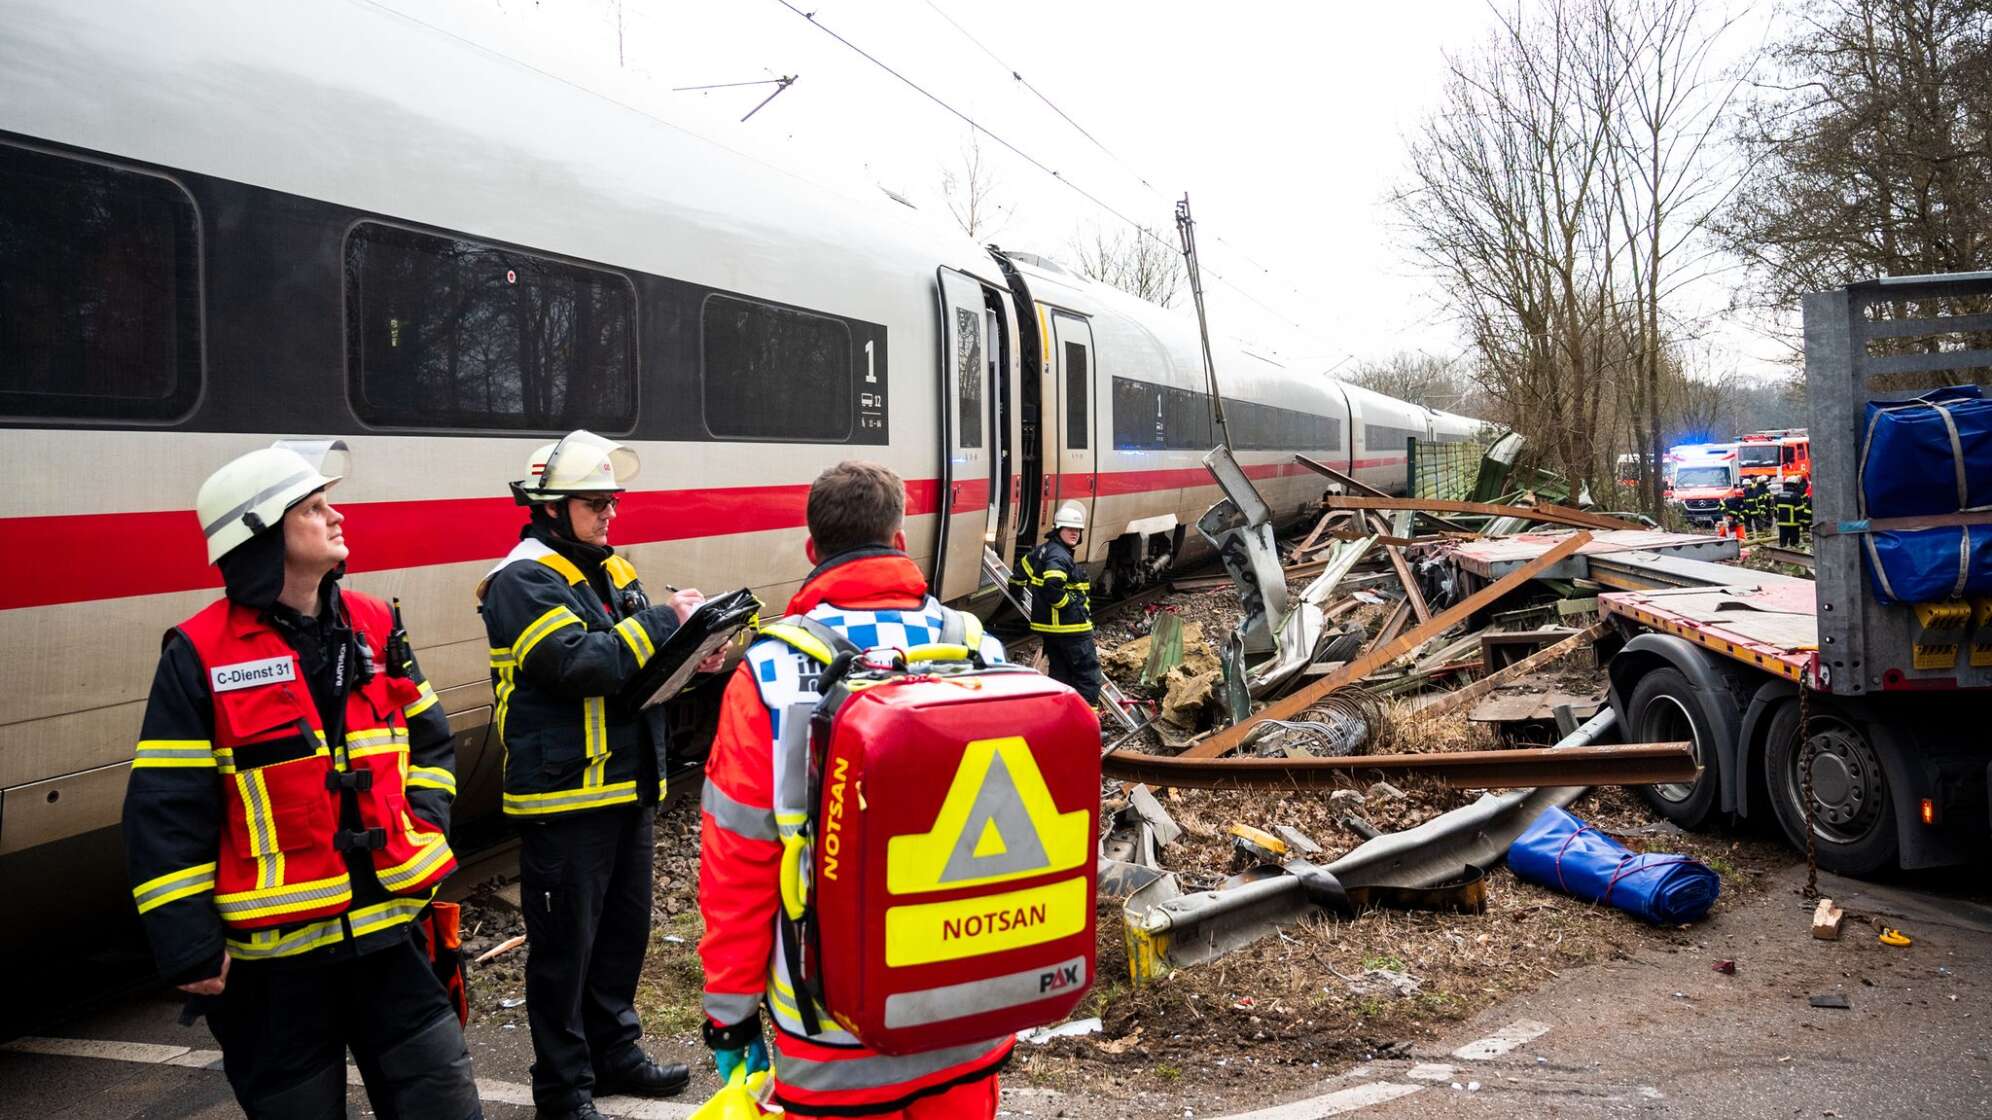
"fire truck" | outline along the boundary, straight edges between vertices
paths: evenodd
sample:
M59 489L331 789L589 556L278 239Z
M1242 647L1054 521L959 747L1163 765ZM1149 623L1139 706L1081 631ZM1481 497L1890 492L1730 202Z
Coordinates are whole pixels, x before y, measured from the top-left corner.
M1680 561L1600 596L1612 703L1627 742L1692 741L1702 769L1694 782L1646 787L1641 792L1669 820L1690 829L1718 818L1772 815L1795 846L1815 848L1818 867L1852 875L1983 861L1992 843L1992 528L1992 399L1969 382L1992 367L1985 308L1992 299L1992 272L1944 276L1888 278L1808 296L1804 301L1805 369L1812 430L1822 433L1814 480L1816 581L1697 561ZM1674 493L1698 469L1683 462Z
M1805 429L1775 429L1753 432L1739 437L1737 445L1738 465L1745 487L1755 478L1763 478L1774 487L1790 480L1808 484L1811 473L1810 437Z

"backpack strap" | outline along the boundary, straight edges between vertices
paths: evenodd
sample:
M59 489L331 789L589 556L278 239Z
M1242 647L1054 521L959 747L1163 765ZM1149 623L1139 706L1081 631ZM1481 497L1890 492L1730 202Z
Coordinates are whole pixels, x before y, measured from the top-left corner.
M776 639L817 661L826 665L834 661L839 654L863 652L856 645L834 629L806 615L799 614L787 616L761 628L761 636Z

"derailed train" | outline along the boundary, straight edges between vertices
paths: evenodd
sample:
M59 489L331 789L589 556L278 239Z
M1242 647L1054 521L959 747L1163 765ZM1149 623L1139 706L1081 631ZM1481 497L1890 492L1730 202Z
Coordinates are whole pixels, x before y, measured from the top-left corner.
M336 493L352 548L351 585L399 599L458 738L460 803L466 816L494 809L503 751L490 733L485 640L471 588L514 540L521 517L505 492L533 446L580 426L627 441L644 465L615 525L616 541L651 578L713 590L749 585L777 608L805 575L803 497L816 472L848 456L882 461L908 480L910 548L946 601L975 601L984 544L1013 556L1065 500L1088 508L1087 560L1106 589L1147 580L1201 546L1191 525L1219 495L1198 460L1214 442L1194 323L1025 254L994 251L934 230L890 201L844 198L378 7L227 1L193 5L0 1L0 477L0 838L0 949L124 908L118 812L161 634L216 594L190 504L200 480L226 459L280 437L339 437L352 448L354 471ZM1386 490L1405 484L1405 439L1462 440L1480 426L1221 345L1216 357L1234 448L1273 508L1291 517L1318 498L1323 481L1292 462L1301 451Z

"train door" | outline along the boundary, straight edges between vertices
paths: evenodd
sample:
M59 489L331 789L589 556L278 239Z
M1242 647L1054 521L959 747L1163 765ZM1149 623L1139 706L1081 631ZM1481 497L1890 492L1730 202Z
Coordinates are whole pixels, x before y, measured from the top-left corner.
M1018 396L1020 381L1019 327L1009 291L985 287L984 294L988 325L988 375L992 444L989 450L990 518L984 539L1000 557L1012 557L1022 517L1020 498L1021 471Z
M1097 401L1094 388L1097 377L1089 322L1081 317L1052 309L1049 316L1054 383L1046 394L1046 412L1055 416L1055 438L1047 449L1047 460L1056 451L1056 466L1047 463L1048 499L1039 524L1048 526L1056 509L1066 501L1076 501L1084 507L1090 530L1097 487L1096 428ZM1098 555L1102 544L1097 534L1088 531L1082 561Z
M988 355L990 339L982 284L948 268L939 270L942 319L940 441L935 568L929 580L935 595L946 602L972 595L980 582L981 554L990 524L990 449L998 443L991 420Z

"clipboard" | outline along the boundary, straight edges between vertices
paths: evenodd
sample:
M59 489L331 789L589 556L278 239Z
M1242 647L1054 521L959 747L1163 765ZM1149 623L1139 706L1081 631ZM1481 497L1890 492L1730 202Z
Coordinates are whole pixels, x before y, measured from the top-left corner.
M762 605L749 589L743 589L703 602L676 630L641 669L624 684L615 699L630 710L649 708L676 696L696 672L700 662L725 647L742 628L752 625L757 619Z

